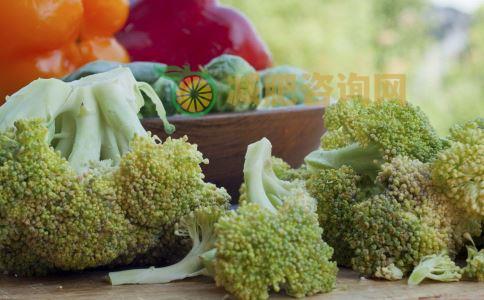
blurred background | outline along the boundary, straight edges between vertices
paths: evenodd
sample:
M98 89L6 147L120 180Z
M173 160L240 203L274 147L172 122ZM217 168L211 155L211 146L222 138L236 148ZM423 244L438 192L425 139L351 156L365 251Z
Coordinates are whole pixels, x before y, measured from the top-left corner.
M444 134L449 130L446 125L484 115L484 0L315 0L284 0L272 1L250 0L220 0L225 4L241 10L254 24L262 38L269 46L276 64L289 64L324 74L338 75L354 72L364 75L372 75L376 73L403 73L407 75L407 99L418 105L428 114L439 133Z

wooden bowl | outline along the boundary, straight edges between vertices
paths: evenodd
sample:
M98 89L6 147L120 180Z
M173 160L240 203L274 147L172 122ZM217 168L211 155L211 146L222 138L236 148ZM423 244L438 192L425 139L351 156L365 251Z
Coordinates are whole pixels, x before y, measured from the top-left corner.
M238 113L224 113L208 115L200 118L178 115L169 118L170 122L176 126L176 132L171 136L178 138L187 135L190 142L198 145L200 151L209 159L210 163L202 167L208 181L225 187L232 197L234 203L238 198L238 190L243 180L243 167L246 150L248 145L264 137L268 138L273 146L273 155L282 158L294 167L299 167L307 154L318 147L320 143L320 138L324 131L322 115L324 111L323 107L314 107L305 107L280 108L269 110ZM143 119L144 128L163 139L166 137L161 121L157 119Z

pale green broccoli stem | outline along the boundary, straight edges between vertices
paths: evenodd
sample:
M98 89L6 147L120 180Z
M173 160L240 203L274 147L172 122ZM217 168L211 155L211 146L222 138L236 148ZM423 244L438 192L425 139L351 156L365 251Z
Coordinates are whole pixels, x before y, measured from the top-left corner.
M119 68L104 73L92 75L70 83L66 83L56 79L37 79L10 97L6 104L0 107L0 133L12 127L17 120L38 118L43 120L45 126L49 129L47 140L63 157L67 158L75 170L82 174L91 161L110 160L116 165L119 161L121 156L130 150L130 142L135 135L142 136L147 135L137 115L144 102L142 92L146 94L156 104L158 113L164 125L165 131L169 134L174 131L174 126L170 124L166 118L166 113L160 100L149 85L142 83L137 83L129 70L125 68Z
M60 133L55 134L53 138L53 145L56 151L59 151L63 157L68 157L73 148L74 138L76 130L75 126L75 122L73 122L73 118L66 113L60 116L59 124L61 129Z
M249 202L256 203L272 212L277 212L277 208L282 205L285 197L289 195L290 183L282 180L276 176L272 168L272 163L271 154L272 146L268 139L264 138L259 141L248 146L247 152L245 157L244 172L244 181L246 185L247 193L247 199Z
M112 285L135 284L143 284L166 283L200 275L204 267L202 261L199 256L201 254L196 252L199 250L193 250L181 261L173 265L160 268L151 267L147 269L136 269L109 273L109 278Z
M114 165L118 165L121 159L121 155L122 151L119 148L114 131L109 126L103 126L103 133L102 140L103 138L103 143L101 147L101 159L106 160L110 159Z
M175 130L175 129L174 125L170 124L167 119L166 115L166 111L160 99L157 95L153 89L148 83L144 82L137 82L137 86L152 102L155 106L158 115L162 121L164 126L164 128L167 134L172 134Z
M57 79L38 79L20 90L7 99L6 103L0 107L0 133L12 127L15 121L23 119L41 118L45 120L47 126L54 122L56 117L76 105L70 97L73 91L72 87Z
M104 119L108 125L116 130L116 132L129 139L130 139L136 135L142 136L146 135L146 132L139 121L137 114L133 109L129 102L125 100L125 91L119 84L108 82L99 87L95 87L94 95L98 101L100 109Z
M414 269L408 280L408 285L418 285L426 278L432 279L437 281L448 282L459 281L461 277L461 271L459 267L453 262L447 254L443 253L436 255L432 255L424 257L419 264Z
M170 266L159 268L152 267L147 269L136 269L109 273L109 278L112 285L165 283L190 277L201 275L208 275L204 263L209 264L207 255L204 260L201 257L208 251L214 249L215 238L214 229L214 225L221 214L203 210L201 211L196 211L181 220L182 229L176 231L177 235L190 237L193 243L191 250L182 260L175 264Z
M201 260L204 267L205 268L201 271L201 275L204 275L209 277L213 277L215 276L215 272L214 263L216 258L217 250L218 249L214 248L208 251L207 251L199 256Z
M383 161L382 153L378 146L371 144L365 147L355 143L342 148L331 150L317 149L305 157L305 162L309 170L328 169L328 168L337 169L345 165L350 167L358 173L364 175L368 175L374 178L378 172Z
M102 143L101 136L101 121L98 106L93 94L91 94L91 90L84 88L80 88L77 92L79 93L78 97L81 97L83 102L79 109L79 113L75 118L76 133L72 150L68 158L71 165L78 173L82 173L87 170L90 162L95 161L99 161L101 156L101 147Z

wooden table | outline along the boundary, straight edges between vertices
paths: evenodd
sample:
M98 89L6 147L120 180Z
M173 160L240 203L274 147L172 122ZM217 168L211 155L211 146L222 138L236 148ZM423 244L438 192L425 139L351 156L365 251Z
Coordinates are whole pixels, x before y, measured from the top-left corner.
M61 276L40 278L19 278L4 276L0 276L0 299L134 299L145 300L152 299L231 299L223 289L216 288L209 278L197 278L164 285L111 286L105 279L106 272L88 272L90 273L70 274ZM338 278L337 287L332 293L313 296L311 299L348 299L352 300L363 299L484 299L484 284L472 282L444 283L427 282L416 287L408 287L405 281L394 282L360 279L357 274L345 269L341 269ZM273 295L275 299L287 298L281 295Z

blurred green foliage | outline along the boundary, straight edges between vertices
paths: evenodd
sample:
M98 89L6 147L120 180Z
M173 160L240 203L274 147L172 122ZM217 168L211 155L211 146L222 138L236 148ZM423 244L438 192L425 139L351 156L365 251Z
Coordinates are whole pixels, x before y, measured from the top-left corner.
M428 58L427 53L437 42L431 33L432 25L427 17L431 6L427 0L288 0L269 1L253 0L221 0L222 3L236 7L249 17L272 52L275 64L288 64L324 74L336 75L354 72L364 75L372 75L376 73L405 73L407 77L407 98L424 109L437 129L444 135L450 124L475 117L484 114L484 37L484 13L482 9L474 16L470 36L469 50L455 62L437 85L427 84L425 76L419 75Z
M439 114L445 119L451 120L455 122L480 116L484 118L484 7L481 7L472 17L472 21L469 33L469 45L467 51L453 65L448 74L444 78L441 90L436 92L441 96L440 101L442 105L434 105L430 108L425 106L424 109L435 109L434 114ZM434 100L439 102L439 99Z

